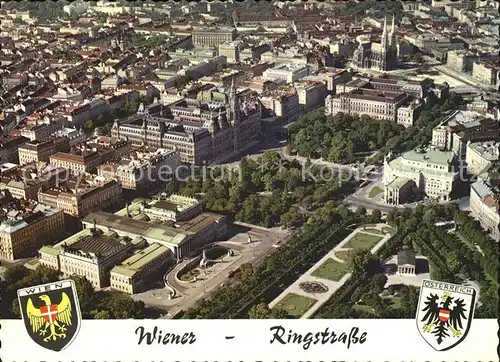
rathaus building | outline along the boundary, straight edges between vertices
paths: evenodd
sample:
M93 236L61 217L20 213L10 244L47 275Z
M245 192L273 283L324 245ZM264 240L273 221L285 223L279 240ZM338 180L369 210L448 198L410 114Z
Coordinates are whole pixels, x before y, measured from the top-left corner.
M389 71L397 69L397 42L395 30L394 16L392 22L391 32L388 34L387 27L387 19L384 19L383 33L382 34L381 43L375 43L370 41L364 42L360 41L359 45L354 52L352 61L354 66L361 68L372 68L381 71Z
M134 146L146 146L178 151L182 162L201 165L228 157L248 147L258 140L260 132L261 108L257 98L251 97L239 97L236 92L236 85L232 81L228 103L204 102L200 100L185 98L175 102L163 108L161 114L154 116L140 112L132 119L121 122L115 121L111 131L113 137L127 138Z

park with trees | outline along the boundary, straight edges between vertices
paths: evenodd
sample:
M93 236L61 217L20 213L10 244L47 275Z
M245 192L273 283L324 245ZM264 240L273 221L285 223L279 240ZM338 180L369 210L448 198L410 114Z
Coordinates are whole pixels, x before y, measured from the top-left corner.
M199 175L190 178L186 183L166 186L168 193L179 192L184 195L200 197L203 201L206 208L215 212L233 214L235 220L268 227L280 225L287 227L297 227L304 223L311 214L327 204L332 207L339 204L343 198L354 191L357 181L351 178L346 174L335 175L331 169L326 169L309 164L303 165L296 161L284 160L278 152L267 151L258 159L242 158L238 171L230 171L225 167L214 166L207 171L212 173L213 177L203 177ZM310 170L310 174L303 170Z
M462 96L451 92L449 98L442 102L435 99L424 105L421 114L413 126L407 128L390 120L377 120L365 115L359 116L340 113L332 117L324 115L324 108L319 108L303 115L289 129L288 136L289 144L288 148L291 152L300 156L315 159L322 158L328 161L343 164L349 164L363 159L369 154L378 151L375 157L369 158L370 163L381 160L389 151L398 153L426 145L430 142L432 135L432 129L437 126L447 112L458 109L463 103Z
M395 254L405 246L413 249L428 258L432 279L460 284L466 281L476 281L480 287L480 299L475 311L475 318L495 318L498 314L498 275L499 253L497 245L483 230L478 222L459 209L455 203L440 205L420 205L415 209L400 209L389 212L386 221L398 230L395 236L379 250L378 257L381 262ZM382 270L373 267L361 269L364 273L355 273L316 313L315 318L414 318L418 302L419 289L415 287L403 285L390 286L384 293L383 288L386 278ZM434 225L440 221L454 221L456 228L452 233ZM387 298L397 293L399 300L397 304L390 302L396 298Z

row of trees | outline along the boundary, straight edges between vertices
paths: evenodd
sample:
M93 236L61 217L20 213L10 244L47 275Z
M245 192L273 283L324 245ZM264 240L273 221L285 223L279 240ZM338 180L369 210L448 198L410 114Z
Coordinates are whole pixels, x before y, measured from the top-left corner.
M303 165L296 161L289 162L281 157L278 153L267 151L256 161L246 158L242 160L238 171L230 171L226 168L213 168L213 177L204 177L200 175L192 178L182 185L168 185L168 192L178 191L189 196L201 196L206 207L214 211L234 214L237 220L269 227L277 225L294 226L300 225L312 211L316 210L330 202L335 206L340 200L354 189L353 181L348 179L347 175L334 176L331 170L322 170L309 164Z
M76 287L83 319L127 319L131 318L138 319L147 318L153 311L147 309L143 302L135 301L127 294L115 292L111 293L100 291L96 292L91 284L86 278L74 275L70 278L75 281ZM50 268L41 265L34 270L29 270L22 266L18 266L7 269L2 280L0 282L1 300L1 312L3 318L20 318L19 304L17 298L17 290L23 288L58 281L60 276L59 272Z
M431 141L432 130L440 121L445 113L451 110L458 109L463 103L462 96L452 92L446 100L440 101L433 94L429 95L429 102L423 105L423 111L413 126L406 128L389 120L375 120L365 115L361 116L340 113L332 117L325 116L323 108L316 109L300 117L296 123L289 128L289 141L291 150L301 156L314 159L321 158L332 162L345 164L355 162L360 156L373 151L379 151L378 155L372 161L380 160L388 151L401 152L423 145L427 145Z

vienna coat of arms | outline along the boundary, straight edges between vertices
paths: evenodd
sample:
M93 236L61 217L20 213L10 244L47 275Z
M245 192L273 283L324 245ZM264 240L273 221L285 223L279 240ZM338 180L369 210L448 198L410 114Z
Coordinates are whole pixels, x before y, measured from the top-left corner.
M54 351L60 351L67 347L76 337L79 331L81 322L81 314L74 282L71 280L65 280L52 283L25 288L18 290L18 297L20 305L21 314L26 328L29 335L35 342L41 346Z

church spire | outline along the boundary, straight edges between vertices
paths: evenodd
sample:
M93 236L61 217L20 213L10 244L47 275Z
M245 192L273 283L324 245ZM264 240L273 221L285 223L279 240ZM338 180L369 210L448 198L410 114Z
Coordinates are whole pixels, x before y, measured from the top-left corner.
M388 40L387 23L387 16L384 17L384 22L382 35L381 44L384 49L387 47Z
M239 106L237 96L237 89L235 83L235 77L233 76L232 78L230 91L229 98L229 105L231 113L231 117L232 116L230 120L233 124L238 123L239 119Z

